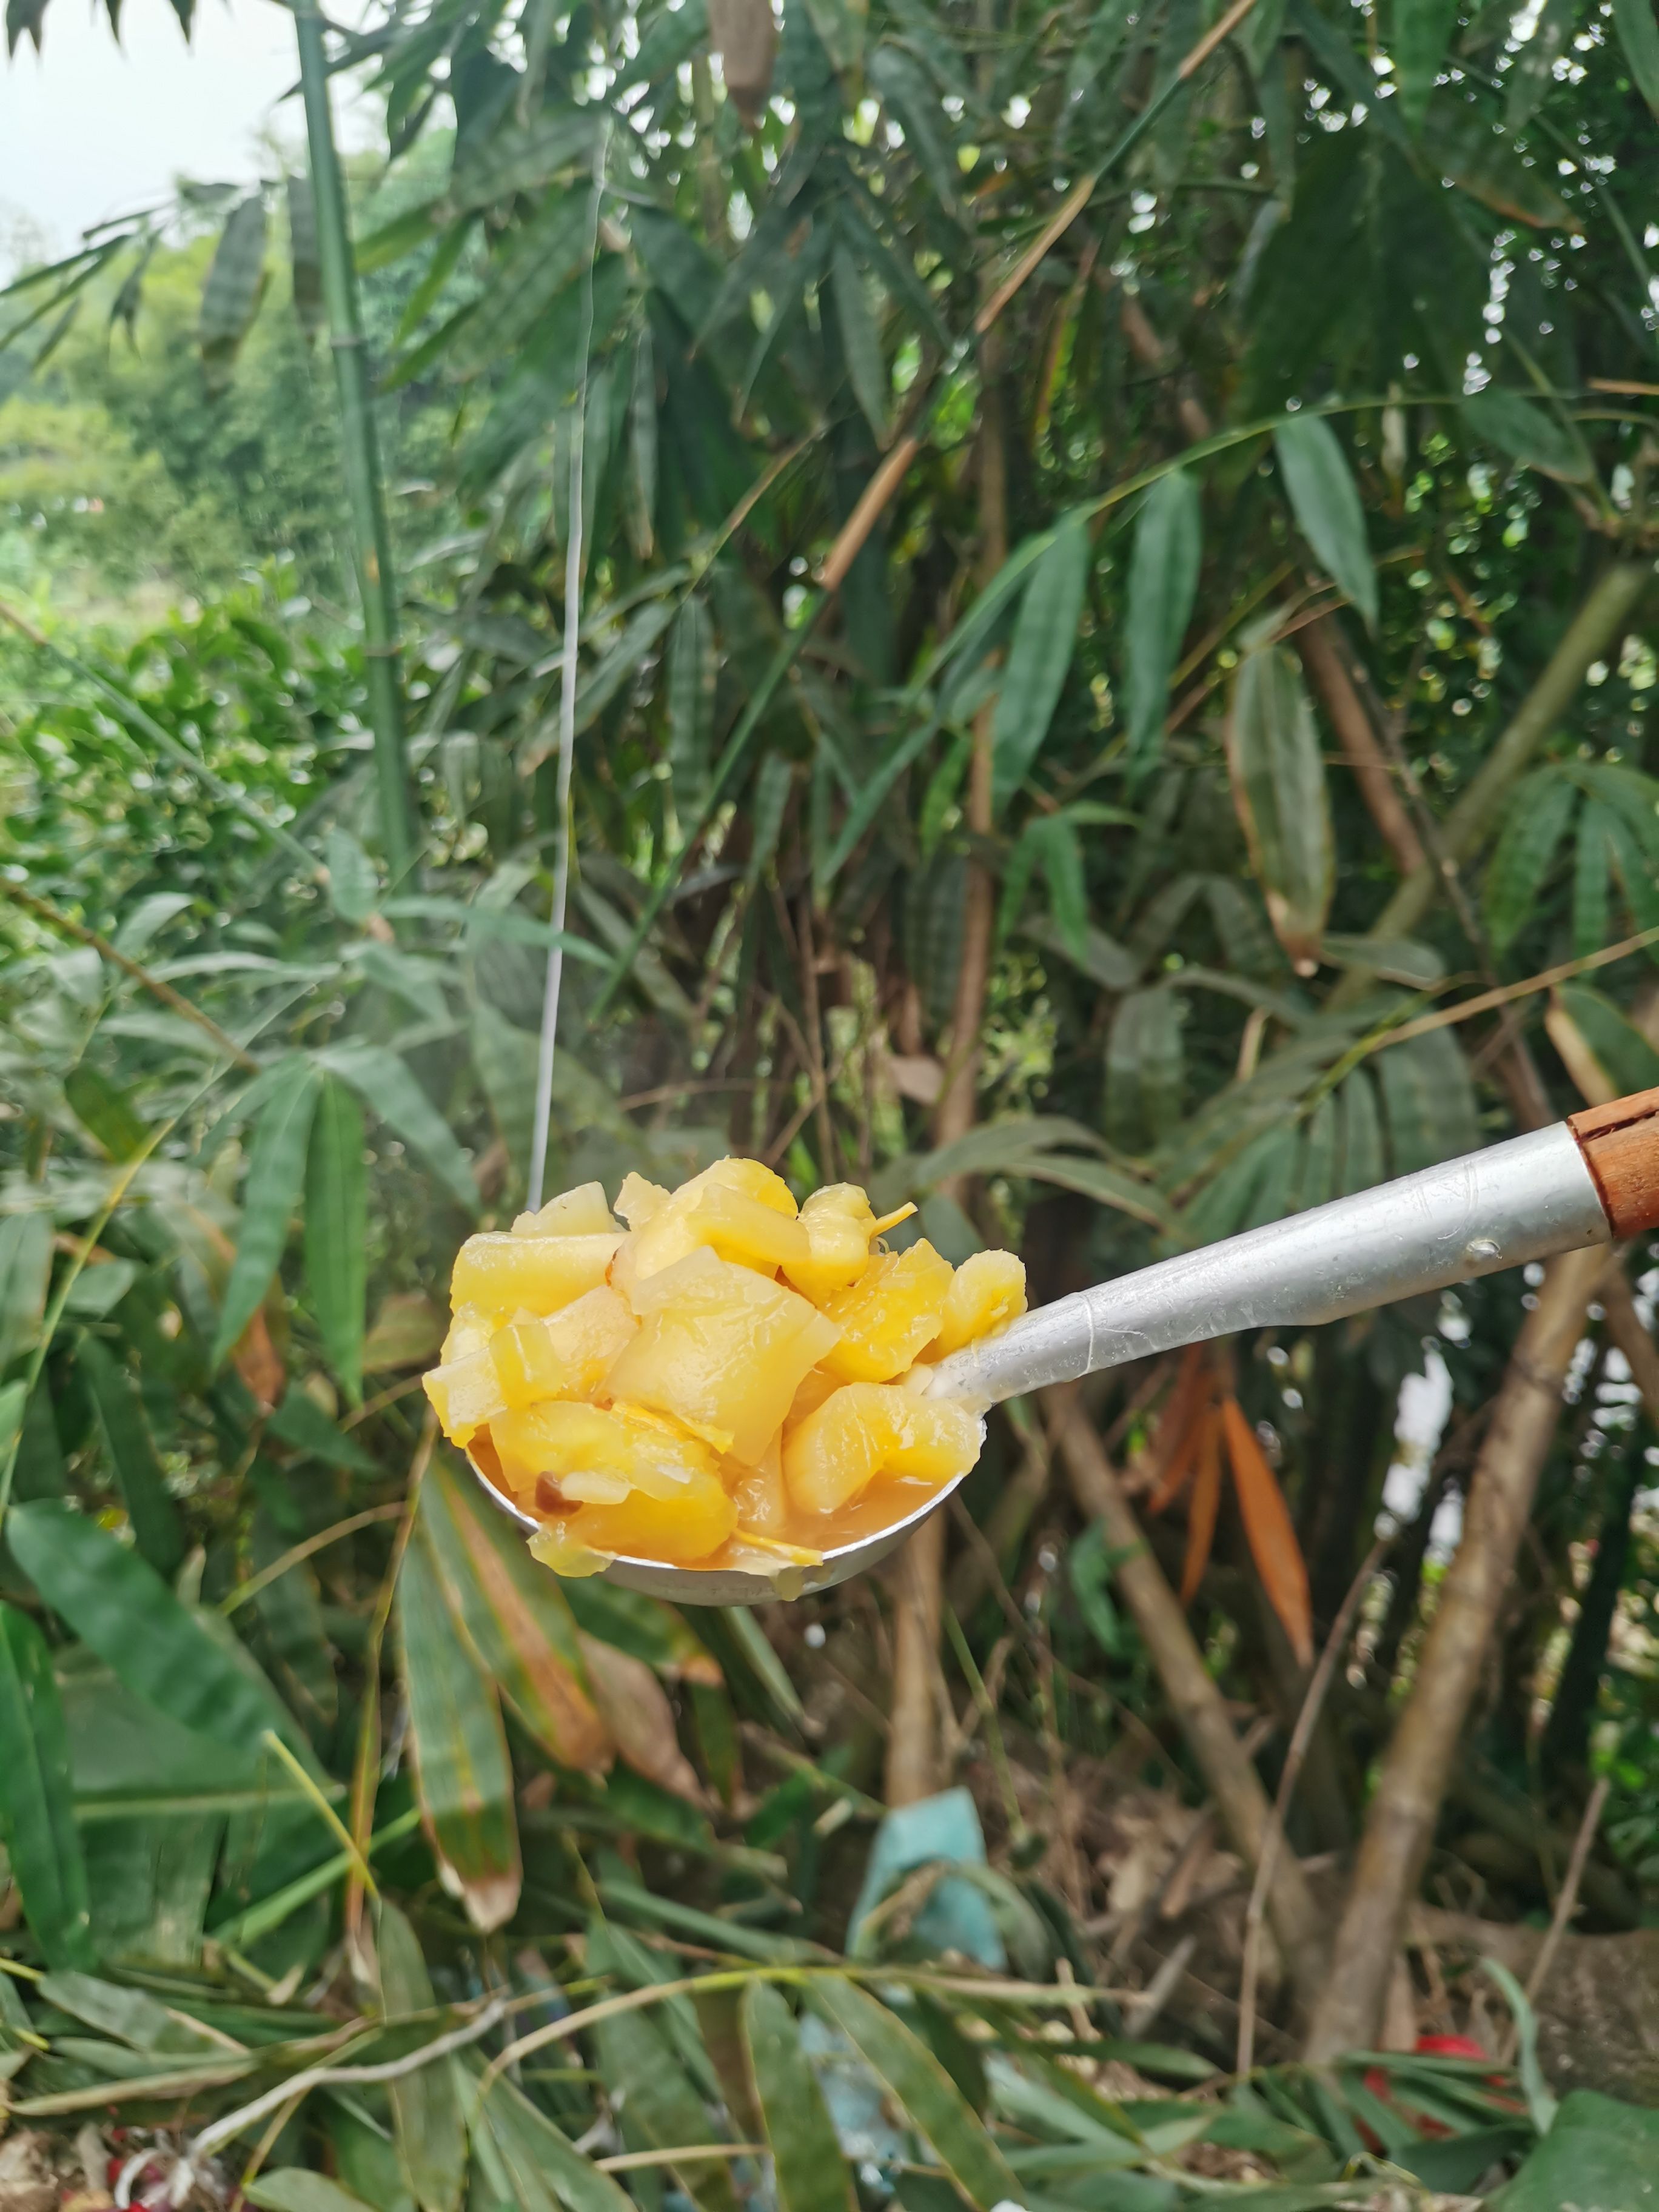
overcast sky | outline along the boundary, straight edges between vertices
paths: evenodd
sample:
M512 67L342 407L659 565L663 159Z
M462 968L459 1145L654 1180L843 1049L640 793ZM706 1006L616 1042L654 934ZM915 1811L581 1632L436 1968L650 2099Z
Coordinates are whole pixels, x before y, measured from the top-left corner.
M165 198L177 173L205 180L251 181L261 168L260 137L273 127L283 142L298 146L304 133L297 100L283 100L295 74L292 16L270 0L199 0L191 41L187 46L168 0L124 0L121 44L116 45L102 4L93 15L93 0L48 0L42 54L24 40L9 63L0 55L0 270L17 258L68 252L86 226ZM343 143L367 143L370 118L341 113Z

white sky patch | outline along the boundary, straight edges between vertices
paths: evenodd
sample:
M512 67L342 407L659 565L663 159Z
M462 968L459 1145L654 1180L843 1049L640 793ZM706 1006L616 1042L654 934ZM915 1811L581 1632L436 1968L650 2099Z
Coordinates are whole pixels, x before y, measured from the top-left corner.
M26 264L70 252L86 227L169 198L175 176L248 184L278 172L269 135L292 150L303 145L303 123L297 98L283 100L297 76L292 16L269 0L200 0L189 46L167 0L127 0L118 46L101 4L94 14L88 0L48 0L41 54L25 40L9 62L0 57L0 281ZM337 127L343 150L359 149L375 142L374 111L335 80Z

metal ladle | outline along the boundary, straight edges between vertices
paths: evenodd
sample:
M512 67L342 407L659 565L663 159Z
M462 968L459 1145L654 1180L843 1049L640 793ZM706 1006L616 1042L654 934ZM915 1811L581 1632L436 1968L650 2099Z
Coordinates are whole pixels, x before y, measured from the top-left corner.
M930 1393L958 1397L982 1413L994 1403L1140 1358L1253 1328L1316 1325L1565 1251L1620 1239L1659 1224L1659 1089L1589 1109L1566 1121L1176 1257L1036 1309L997 1335L941 1360L927 1377ZM681 1605L753 1604L827 1589L878 1565L966 1478L957 1477L893 1526L779 1575L733 1568L679 1567L620 1556L604 1571L618 1584ZM529 1531L539 1524L499 1491L473 1463L492 1501Z

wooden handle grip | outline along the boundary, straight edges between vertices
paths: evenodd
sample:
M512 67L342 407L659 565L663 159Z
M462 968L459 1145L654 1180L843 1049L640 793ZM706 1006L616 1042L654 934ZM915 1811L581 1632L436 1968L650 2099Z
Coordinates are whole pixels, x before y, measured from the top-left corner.
M1585 1109L1568 1120L1590 1171L1616 1239L1623 1239L1659 1226L1659 1089L1652 1089Z

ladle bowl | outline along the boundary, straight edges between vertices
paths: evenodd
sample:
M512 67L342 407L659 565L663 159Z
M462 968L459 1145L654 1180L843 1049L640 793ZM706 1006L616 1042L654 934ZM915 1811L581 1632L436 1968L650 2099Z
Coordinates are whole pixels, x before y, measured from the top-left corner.
M1621 1240L1659 1225L1659 1089L1586 1110L1567 1121L1321 1206L1058 1300L1029 1313L1002 1333L939 1361L927 1379L929 1392L959 1397L982 1414L994 1402L1249 1328L1313 1326L1572 1249ZM603 1571L618 1584L678 1605L748 1605L829 1589L878 1564L966 1478L957 1477L887 1529L827 1552L821 1562L766 1573L735 1567L687 1567L618 1556ZM499 1491L475 1460L473 1467L493 1503L532 1532L540 1524Z

